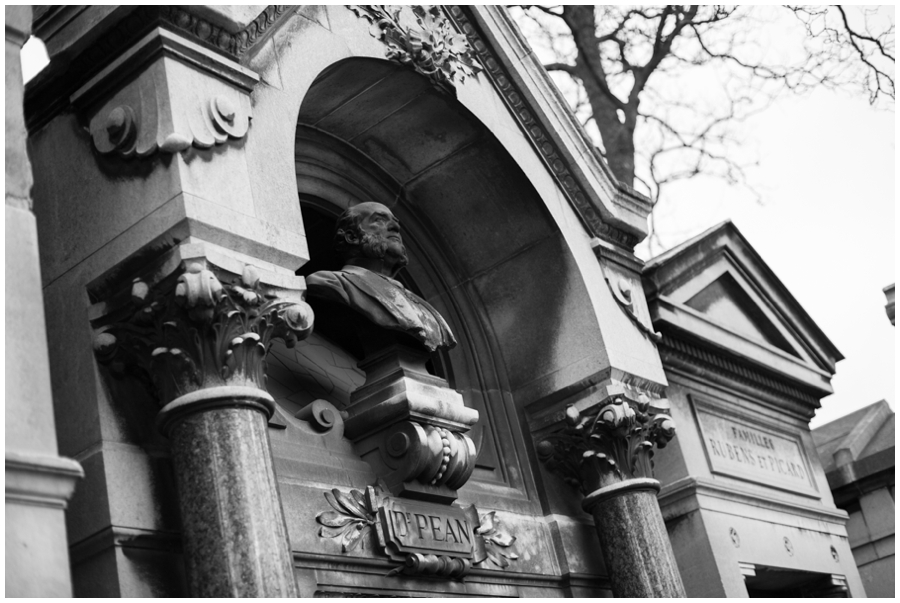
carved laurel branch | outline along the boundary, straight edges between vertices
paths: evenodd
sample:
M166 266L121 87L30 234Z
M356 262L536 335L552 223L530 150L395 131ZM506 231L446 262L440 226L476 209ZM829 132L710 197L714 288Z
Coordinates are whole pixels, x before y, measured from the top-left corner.
M346 494L335 488L330 491L326 491L324 495L329 504L335 510L321 512L316 516L316 520L321 526L318 531L319 536L325 538L340 538L342 552L348 552L359 546L365 547L374 526L378 505L374 504L380 499L380 490L372 486L372 493L368 501L359 490L352 489Z
M206 149L225 143L228 139L240 139L247 134L250 121L248 112L240 108L227 95L215 95L186 115L186 130L166 132L162 129L169 121L159 119L154 112L147 112L143 115L136 115L135 110L128 104L118 105L111 109L104 118L92 120L90 129L95 148L102 154L117 153L125 157L147 156L158 150L167 153L179 153L191 147ZM160 129L153 133L153 128Z
M662 448L675 436L675 424L671 417L662 413L650 413L648 401L633 402L619 396L602 405L595 415L582 416L575 407L570 405L566 410L566 428L540 442L537 448L539 456L548 468L562 476L565 482L587 495L596 487L595 473L601 477L611 474L620 480L642 477L652 478L652 465L653 447Z
M501 521L496 516L496 512L492 511L480 517L480 525L475 531L483 540L485 548L486 558L503 570L510 565L510 560L518 560L518 555L509 548L515 543L516 538L500 528ZM475 565L482 564L484 559L475 563Z
M388 60L412 67L442 89L451 90L456 79L461 84L466 77L473 77L482 69L465 36L457 32L438 6L421 5L409 7L418 27L402 24L405 7L389 5L376 5L364 6L352 5L348 7L359 17L365 19L371 24L370 31L371 35L384 43Z
M153 289L140 279L134 279L131 290L131 302L125 319L101 328L95 336L94 349L99 361L109 366L113 374L119 376L128 374L138 378L163 404L192 391L220 385L243 385L265 389L265 356L272 338L282 338L289 348L312 332L313 314L311 308L299 298L288 300L280 299L275 292L263 286L255 267L245 266L242 276L223 284L214 272L199 262L190 262L173 287L162 283Z

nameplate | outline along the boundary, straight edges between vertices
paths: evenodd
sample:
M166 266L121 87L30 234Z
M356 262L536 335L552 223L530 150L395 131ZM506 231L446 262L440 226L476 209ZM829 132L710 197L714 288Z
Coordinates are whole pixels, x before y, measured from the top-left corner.
M384 543L392 554L412 554L416 553L448 556L472 560L475 536L473 523L463 510L455 507L430 503L397 499L386 497L378 511L380 534L383 534Z
M698 408L697 413L704 444L713 472L731 476L806 495L818 496L812 476L810 466L804 453L799 438L787 436L751 423Z

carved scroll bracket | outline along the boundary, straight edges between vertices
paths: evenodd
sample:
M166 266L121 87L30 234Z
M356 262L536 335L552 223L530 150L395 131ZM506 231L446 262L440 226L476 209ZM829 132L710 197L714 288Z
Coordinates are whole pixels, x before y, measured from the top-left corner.
M71 101L85 116L95 149L102 155L114 153L124 157L146 157L158 152L174 154L191 148L206 149L245 137L250 126L251 108L249 93L258 80L257 75L235 62L165 29L154 29L132 48L72 95Z
M105 301L92 307L92 322L95 328L94 349L100 363L106 365L115 376L130 376L138 379L170 414L178 410L170 406L193 401L204 404L215 404L217 399L246 399L250 405L259 404L271 415L271 399L265 391L265 357L272 338L282 338L289 347L309 335L313 326L313 312L303 299L303 282L301 278L276 274L244 264L202 244L186 244L176 248L142 274L119 287L105 283L103 288L112 292ZM211 397L203 393L215 388L219 393Z
M429 374L425 368L428 353L397 343L368 358L360 365L367 373L367 382L352 394L344 432L354 443L361 457L369 463L393 494L410 498L448 503L456 499L456 490L463 486L474 471L476 456L475 445L466 433L478 420L478 411L465 406L461 395L448 387L446 381Z
M546 437L536 445L539 456L549 469L560 475L567 483L587 497L584 502L586 509L597 503L604 493L612 495L624 488L633 487L643 489L660 487L652 477L653 448L663 448L675 436L675 423L669 415L659 409L662 401L655 401L653 408L649 398L635 400L619 395L604 400L587 411L581 412L571 405L566 408L565 428Z

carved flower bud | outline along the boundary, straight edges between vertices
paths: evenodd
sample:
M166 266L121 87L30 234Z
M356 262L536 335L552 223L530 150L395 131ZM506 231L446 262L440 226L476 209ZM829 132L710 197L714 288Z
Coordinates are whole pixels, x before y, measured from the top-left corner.
M553 443L547 440L542 440L544 441L539 442L536 447L538 455L541 461L545 461L550 458L554 455L555 449Z
M621 398L616 398L612 403L607 405L601 410L597 421L602 424L607 428L611 430L615 430L621 427L627 428L632 424L635 417L635 411Z
M258 271L254 266L249 265L245 265L242 274L242 282L244 286L251 289L256 288L259 282L260 278Z
M306 302L298 302L286 308L283 315L286 325L292 330L296 332L302 332L311 328L314 319L314 315L311 307Z
M675 436L676 426L675 422L669 415L659 414L653 417L653 434L655 442L658 448L664 448L669 441Z
M143 306L149 294L149 286L144 282L137 278L133 282L131 293L132 302L139 306Z
M117 340L115 336L107 332L96 334L93 341L93 347L99 361L104 363L110 361L115 354L117 346Z
M218 303L223 294L221 284L212 272L205 269L198 263L192 263L187 267L187 271L178 278L175 294L178 301L183 305L192 309L199 306L212 307ZM204 318L207 312L203 312Z
M579 421L580 417L580 413L574 405L568 405L565 411L566 422L572 425L576 425Z

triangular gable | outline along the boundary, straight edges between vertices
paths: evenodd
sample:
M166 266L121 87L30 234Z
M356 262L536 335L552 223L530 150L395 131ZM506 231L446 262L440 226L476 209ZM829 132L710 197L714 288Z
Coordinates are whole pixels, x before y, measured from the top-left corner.
M726 272L684 303L708 317L713 321L727 326L733 330L748 337L757 339L793 355L799 354L761 308L730 273Z
M767 369L830 392L829 382L841 355L731 222L724 222L647 263L644 272L644 284L654 321L669 325Z

